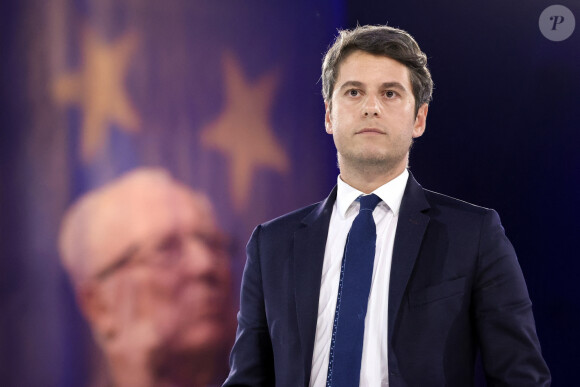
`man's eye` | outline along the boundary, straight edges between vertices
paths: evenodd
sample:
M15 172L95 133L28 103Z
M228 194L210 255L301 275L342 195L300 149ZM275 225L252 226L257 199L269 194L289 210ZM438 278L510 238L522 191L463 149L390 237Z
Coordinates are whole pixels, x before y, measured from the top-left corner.
M359 94L358 90L354 89L349 90L349 95L355 97L359 95Z
M170 254L180 252L182 245L180 238L176 235L170 235L162 240L160 244L157 245L157 251L164 254Z
M394 98L396 95L397 94L393 91L389 91L391 90L385 92L385 96L388 98Z

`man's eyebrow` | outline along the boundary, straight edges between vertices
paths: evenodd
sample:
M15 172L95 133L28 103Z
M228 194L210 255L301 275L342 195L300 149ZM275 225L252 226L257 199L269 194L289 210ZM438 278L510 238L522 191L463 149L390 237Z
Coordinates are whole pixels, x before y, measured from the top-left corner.
M385 82L381 84L380 88L383 89L396 89L403 92L407 92L407 89L400 82L394 81L392 82ZM340 85L340 86L339 90L343 90L350 87L361 88L365 86L366 85L362 82L358 81L347 81Z
M342 90L351 87L361 88L365 85L362 82L358 81L346 81L340 86L339 90Z
M397 89L404 92L407 92L407 89L399 82L393 81L395 82L385 82L381 85L381 89Z

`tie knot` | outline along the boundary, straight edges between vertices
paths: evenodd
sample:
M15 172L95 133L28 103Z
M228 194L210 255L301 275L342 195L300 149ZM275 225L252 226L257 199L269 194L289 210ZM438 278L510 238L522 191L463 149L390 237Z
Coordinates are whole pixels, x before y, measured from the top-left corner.
M381 200L378 196L374 194L369 194L371 195L364 195L360 196L360 210L369 209L367 210L373 211L374 209Z

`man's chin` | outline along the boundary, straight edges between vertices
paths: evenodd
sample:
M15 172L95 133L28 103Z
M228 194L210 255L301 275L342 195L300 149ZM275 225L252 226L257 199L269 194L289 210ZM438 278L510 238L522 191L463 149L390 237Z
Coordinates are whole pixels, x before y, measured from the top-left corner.
M383 150L372 149L372 150L367 149L365 151L353 153L339 154L339 167L342 159L342 163L346 163L350 166L361 169L370 168L377 169L375 168L390 170L399 165L406 165L408 157L408 154L388 154Z
M223 321L207 320L187 327L179 334L174 337L170 345L177 351L188 351L211 352L222 349L226 344L228 335Z

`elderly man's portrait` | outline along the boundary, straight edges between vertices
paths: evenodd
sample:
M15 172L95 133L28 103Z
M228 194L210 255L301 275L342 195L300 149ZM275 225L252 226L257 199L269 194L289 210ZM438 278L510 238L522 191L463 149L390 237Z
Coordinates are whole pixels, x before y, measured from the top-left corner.
M577 385L580 303L577 221L580 216L580 138L578 108L580 97L580 3L576 0L448 2L357 0L236 1L170 0L4 0L0 2L0 387L45 387L388 386L520 386Z
M113 386L205 386L222 377L234 331L234 314L232 294L231 256L228 239L217 225L212 205L206 196L173 179L167 171L159 168L139 168L80 198L65 214L60 234L60 250L64 264L71 277L79 304L103 353L107 369L98 371L107 374Z

